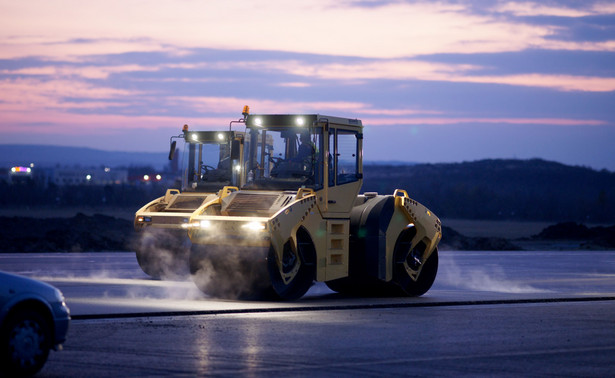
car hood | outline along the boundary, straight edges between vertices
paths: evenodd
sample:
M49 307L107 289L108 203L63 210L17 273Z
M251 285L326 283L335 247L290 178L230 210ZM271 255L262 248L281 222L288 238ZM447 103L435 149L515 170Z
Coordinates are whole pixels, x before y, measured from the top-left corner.
M41 297L51 303L61 301L63 300L60 291L51 285L29 278L4 272L0 272L0 306L14 296L20 296L26 294L31 294L37 297Z

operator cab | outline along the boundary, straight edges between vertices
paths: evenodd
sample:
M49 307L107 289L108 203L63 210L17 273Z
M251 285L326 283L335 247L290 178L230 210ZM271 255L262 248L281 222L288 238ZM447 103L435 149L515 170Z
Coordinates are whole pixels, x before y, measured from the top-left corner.
M240 183L238 170L233 168L239 164L241 134L233 131L188 131L188 127L184 127L184 133L176 138L182 138L184 142L182 154L182 191L191 192L214 192L225 186L236 186ZM169 158L173 158L175 147L175 140L171 145L171 152Z
M279 190L296 190L303 187L318 190L360 180L361 125L359 121L313 115L250 115L246 120L246 139L244 143L244 157L243 168L247 174L244 189Z

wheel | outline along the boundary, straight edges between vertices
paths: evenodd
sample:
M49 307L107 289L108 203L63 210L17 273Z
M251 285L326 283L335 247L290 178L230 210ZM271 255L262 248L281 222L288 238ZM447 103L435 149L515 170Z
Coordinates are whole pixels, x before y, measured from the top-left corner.
M261 248L239 247L215 246L192 245L189 259L190 273L193 281L202 292L211 297L230 299L271 299L273 293L268 277L266 257L267 249Z
M188 261L190 250L190 242L185 232L177 233L168 230L158 229L145 229L134 247L138 264L145 273L151 277L157 279L184 279L188 277Z
M0 359L2 370L6 369L11 375L33 375L41 369L47 360L52 341L52 334L49 323L44 316L33 310L27 309L21 309L11 314L7 320L1 334Z
M413 227L409 227L402 231L396 243L394 254L393 281L400 290L400 294L411 296L420 296L427 292L431 287L437 274L438 266L438 250L436 248L425 262L421 263L426 246L423 242L419 242L413 249L411 244L415 231ZM420 275L416 276L420 270Z
M268 263L269 276L274 290L280 299L289 301L298 299L304 295L312 285L315 277L315 250L314 245L309 235L305 229L301 228L297 232L297 249L293 248L290 239L284 246L281 264L281 272L277 262L277 256L272 246L270 247L267 259Z

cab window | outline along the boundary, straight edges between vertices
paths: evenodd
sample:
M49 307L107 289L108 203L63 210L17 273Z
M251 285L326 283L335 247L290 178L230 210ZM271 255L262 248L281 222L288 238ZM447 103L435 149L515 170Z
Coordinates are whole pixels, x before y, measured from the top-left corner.
M332 152L329 163L330 167L329 180L329 185L340 185L358 180L358 133L354 131L336 129L329 134L329 148Z

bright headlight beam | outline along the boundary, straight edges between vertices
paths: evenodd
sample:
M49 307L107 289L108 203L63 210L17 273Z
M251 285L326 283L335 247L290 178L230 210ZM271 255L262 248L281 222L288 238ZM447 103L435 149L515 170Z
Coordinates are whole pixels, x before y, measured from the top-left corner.
M250 231L261 231L265 230L265 224L261 222L253 221L254 222L249 222L241 226L243 228Z

